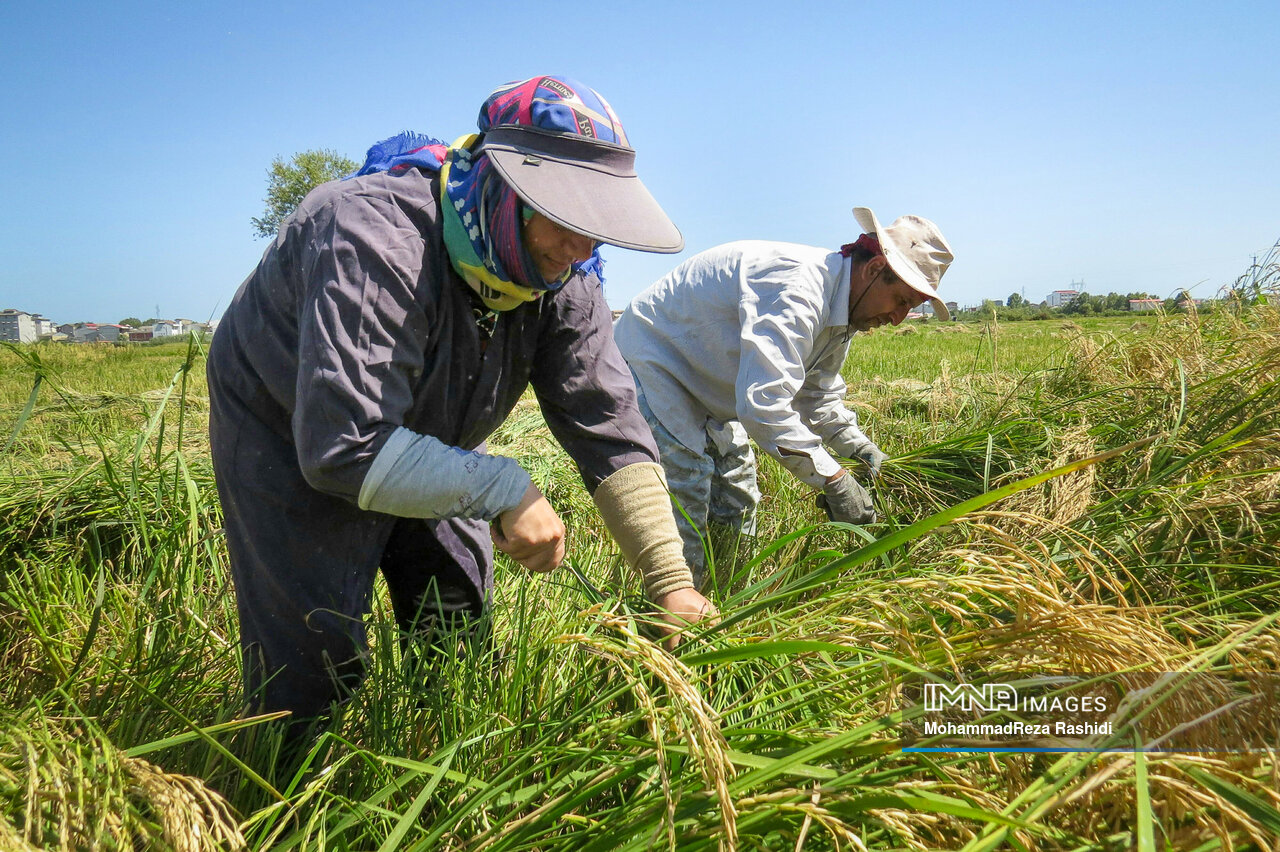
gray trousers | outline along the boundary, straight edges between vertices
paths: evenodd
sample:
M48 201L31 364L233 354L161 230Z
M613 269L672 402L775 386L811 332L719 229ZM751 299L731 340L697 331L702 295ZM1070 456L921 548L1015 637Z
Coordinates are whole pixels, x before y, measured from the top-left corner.
M745 430L736 420L725 424L708 421L705 444L694 449L680 442L658 419L650 407L637 380L636 384L639 407L655 438L670 491L676 503L676 522L682 541L685 559L693 573L695 585L702 588L707 578L707 550L705 541L711 523L744 535L754 535L756 528L756 509L761 496L758 488L755 457Z

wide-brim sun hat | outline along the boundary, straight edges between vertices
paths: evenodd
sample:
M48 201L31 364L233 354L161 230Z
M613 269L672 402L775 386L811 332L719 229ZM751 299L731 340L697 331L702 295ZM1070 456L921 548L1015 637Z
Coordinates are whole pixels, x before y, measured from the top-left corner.
M529 207L555 223L600 242L647 252L675 253L685 246L680 232L639 178L635 170L635 154L615 113L599 94L580 83L561 76L544 76L509 84L494 91L481 107L479 125L482 135L479 151L488 155L493 167Z
M931 303L938 318L944 321L950 319L949 311L939 297L938 288L941 279L954 258L951 248L933 221L918 216L906 215L898 218L887 228L883 228L872 210L865 207L854 207L853 213L863 231L876 237L892 271L910 287Z

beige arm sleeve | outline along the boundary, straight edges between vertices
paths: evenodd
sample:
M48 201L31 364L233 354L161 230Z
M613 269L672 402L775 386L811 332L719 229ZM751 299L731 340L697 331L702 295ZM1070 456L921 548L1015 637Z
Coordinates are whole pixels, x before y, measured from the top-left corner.
M651 602L668 593L693 586L691 572L685 560L663 471L660 465L650 462L629 465L613 473L600 484L594 494L594 500L607 527L619 546L626 561L641 574L646 595Z

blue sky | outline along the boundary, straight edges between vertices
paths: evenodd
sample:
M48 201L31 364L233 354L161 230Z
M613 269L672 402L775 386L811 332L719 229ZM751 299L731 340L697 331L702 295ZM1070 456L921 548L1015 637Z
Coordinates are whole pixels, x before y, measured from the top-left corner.
M0 305L42 313L56 321L115 321L126 316L217 317L265 248L248 221L260 213L271 159L325 146L358 160L371 142L407 128L449 139L473 130L477 108L494 85L542 73L564 73L597 88L618 111L637 150L640 175L684 233L687 251L673 257L606 248L607 299L618 308L684 256L731 239L767 238L834 247L857 236L851 206L871 206L885 223L906 212L937 221L958 256L940 290L965 305L1022 291L1033 301L1080 280L1089 292L1146 290L1164 296L1184 286L1209 297L1280 238L1280 63L1275 59L1280 3L1114 3L667 2L400 4L309 2L70 3L6 3L0 11L0 159L9 164L0 216Z

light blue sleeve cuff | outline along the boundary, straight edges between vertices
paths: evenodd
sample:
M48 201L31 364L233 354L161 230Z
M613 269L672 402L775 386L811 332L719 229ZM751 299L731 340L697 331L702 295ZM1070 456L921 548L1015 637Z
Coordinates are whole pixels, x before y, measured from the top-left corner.
M824 449L820 447L805 453L781 453L776 456L785 469L798 479L811 487L821 490L827 479L841 471L843 467Z
M845 427L831 436L826 442L840 456L846 458L854 458L859 451L873 443L858 427L856 423Z
M358 499L360 509L404 517L427 518L463 517L491 520L519 503L531 483L530 475L514 459L465 450L445 444L436 438L399 427L392 434L375 458L362 484Z

